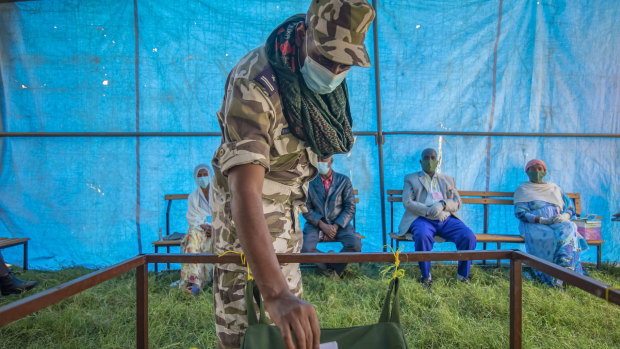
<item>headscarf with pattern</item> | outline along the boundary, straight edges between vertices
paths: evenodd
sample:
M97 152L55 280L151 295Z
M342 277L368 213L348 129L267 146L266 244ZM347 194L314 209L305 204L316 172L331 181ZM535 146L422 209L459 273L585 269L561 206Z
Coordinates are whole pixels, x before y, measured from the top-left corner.
M271 33L266 44L266 51L269 62L275 73L279 88L283 111L292 133L298 138L306 141L314 152L320 157L326 157L336 154L349 152L353 146L354 140L352 130L352 124L346 80L341 83L335 90L327 94L318 94L309 89L304 82L297 59L298 49L295 43L295 26L306 19L304 15L296 15L288 19Z

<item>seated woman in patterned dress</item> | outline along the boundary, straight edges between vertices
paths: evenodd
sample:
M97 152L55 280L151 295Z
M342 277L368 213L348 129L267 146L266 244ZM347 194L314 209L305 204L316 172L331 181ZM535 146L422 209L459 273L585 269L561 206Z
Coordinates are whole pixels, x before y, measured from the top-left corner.
M580 261L580 252L588 248L586 241L577 231L577 226L569 220L574 214L575 210L572 202L562 191L558 185L550 182L542 182L543 178L546 174L547 169L543 160L535 159L528 162L525 169L530 181L522 183L514 192L515 216L520 220L519 227L520 234L524 237L527 252L545 260L570 269L577 272L585 274ZM542 282L555 287L562 287L562 281L534 269L534 276Z
M210 177L210 170L207 165L201 164L194 169L194 178L198 187L188 196L188 206L186 216L188 227L187 233L181 243L181 253L211 253L212 233L212 228L211 224L207 222L207 218L211 216L211 206L209 202ZM212 282L212 264L182 264L180 285L178 286L188 293L195 295L199 294L204 285Z

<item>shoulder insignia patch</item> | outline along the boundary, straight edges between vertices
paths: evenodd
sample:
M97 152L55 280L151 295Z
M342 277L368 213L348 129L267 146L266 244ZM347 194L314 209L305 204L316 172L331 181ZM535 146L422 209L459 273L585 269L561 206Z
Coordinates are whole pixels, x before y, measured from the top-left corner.
M256 76L254 80L263 86L267 91L270 97L278 91L278 87L276 79L275 73L269 63L266 68Z

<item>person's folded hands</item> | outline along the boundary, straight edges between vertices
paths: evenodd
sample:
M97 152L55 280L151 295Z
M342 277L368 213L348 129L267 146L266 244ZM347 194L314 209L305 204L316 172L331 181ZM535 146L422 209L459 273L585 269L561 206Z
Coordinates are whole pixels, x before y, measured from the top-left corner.
M559 214L555 216L552 218L553 224L565 222L569 220L570 220L571 215L569 213L565 212L566 213Z
M429 217L433 217L437 219L439 218L441 212L443 212L444 208L444 207L443 203L439 202L437 202L435 203L427 209L427 216Z

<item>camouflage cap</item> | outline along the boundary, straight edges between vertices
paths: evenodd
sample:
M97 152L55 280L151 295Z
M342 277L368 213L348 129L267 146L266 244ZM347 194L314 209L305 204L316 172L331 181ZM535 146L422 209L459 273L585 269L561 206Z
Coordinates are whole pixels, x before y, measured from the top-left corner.
M365 67L370 67L370 59L364 43L366 33L375 16L375 12L369 2L364 0L312 0L308 13L308 27L312 31L314 43L323 56L335 62L348 65L355 65Z

